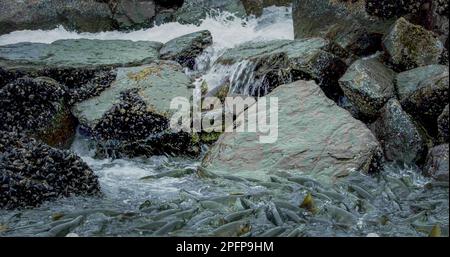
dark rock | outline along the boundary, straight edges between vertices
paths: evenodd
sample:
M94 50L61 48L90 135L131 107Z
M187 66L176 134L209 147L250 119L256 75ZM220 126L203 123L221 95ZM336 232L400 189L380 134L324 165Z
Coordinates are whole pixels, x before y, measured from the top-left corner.
M298 174L306 175L327 183L331 183L354 172L368 172L379 159L381 150L378 142L370 130L361 122L355 119L346 111L325 96L319 86L312 81L298 81L291 84L279 86L270 93L267 97L278 97L279 104L278 119L278 134L272 143L260 141L260 135L268 135L264 132L234 132L222 134L216 144L213 145L203 160L202 167L211 172L222 175L230 175L261 180L266 180L276 172L286 172L293 175ZM246 112L242 114L246 121L237 126L244 126L251 124Z
M447 182L449 181L449 144L444 144L435 147L431 149L428 155L425 167L424 168L424 173L427 175L432 177L437 180Z
M118 25L118 29L134 29L150 27L152 26L153 20L156 15L156 6L154 1L148 0L117 0L115 1L110 1L110 5L113 5L113 19Z
M0 130L5 131L11 131L25 133L50 145L59 147L68 146L75 132L76 121L71 114L66 101L66 88L50 78L41 77L33 79L25 77L16 80L8 84L0 89L0 119L2 122L0 125Z
M256 96L262 96L270 92L276 87L280 85L301 79L314 79L322 88L330 98L336 98L336 95L342 94L338 84L338 80L344 73L347 67L343 60L333 53L342 54L336 51L338 48L327 40L320 38L309 38L300 40L277 40L266 42L257 42L245 43L226 52L217 60L217 64L228 65L233 65L237 64L242 65L240 74L231 79L230 84L232 93Z
M372 129L383 147L386 160L399 162L411 165L412 164L421 163L425 157L427 149L426 140L424 134L409 115L405 112L403 110L399 102L394 99L387 102L381 113L380 118L372 124Z
M374 53L382 48L381 41L382 36L389 28L393 21L371 16L366 13L364 1L349 1L309 0L293 0L293 14L295 38L298 39L309 37L323 37L334 41L345 49L357 55L366 56Z
M403 18L399 18L384 39L383 43L385 50L390 62L399 70L402 71L432 64L439 64L444 48L443 44L435 33L429 31L418 25L414 25Z
M449 142L449 105L447 105L442 113L438 118L438 132L439 140L442 142Z
M370 119L378 116L380 110L388 100L394 97L394 84L395 72L386 67L376 59L372 58L373 59L360 59L353 63L347 70L343 77L338 81L346 96L362 115Z
M209 14L213 16L218 14L218 11L225 11L235 15L238 17L246 17L246 11L241 1L239 0L185 0L183 5L176 11L175 16L176 21L182 24L189 24L200 25L202 20L206 18Z
M113 152L117 155L137 156L142 154L147 155L164 153L191 154L196 154L195 143L192 139L193 135L175 132L169 127L170 120L175 111L170 108L171 101L176 97L183 97L189 100L192 96L191 81L183 72L181 66L174 62L162 62L130 68L118 68L116 77L110 86L97 96L75 104L73 111L83 129L89 133L98 142L97 147L103 153Z
M449 75L448 67L444 66L430 66L421 68L401 73L397 76L397 88L401 103L404 110L420 121L432 136L436 136L437 132L437 120L448 103Z
M52 29L59 25L62 25L70 29L81 31L95 32L114 29L113 19L111 11L107 3L93 0L73 0L69 1L65 0L10 0L6 1L0 1L0 34L8 33L16 30L33 29Z
M99 184L96 176L88 166L78 157L74 154L68 151L59 150L48 146L33 139L11 132L0 131L0 208L12 209L24 207L35 207L41 204L45 201L53 200L61 197L67 197L73 195L98 195L100 192Z
M179 37L169 41L161 48L160 53L161 59L166 60L172 60L180 63L183 67L187 67L191 69L194 69L196 63L195 59L202 53L204 49L212 44L213 40L212 36L210 32L206 30L204 30Z

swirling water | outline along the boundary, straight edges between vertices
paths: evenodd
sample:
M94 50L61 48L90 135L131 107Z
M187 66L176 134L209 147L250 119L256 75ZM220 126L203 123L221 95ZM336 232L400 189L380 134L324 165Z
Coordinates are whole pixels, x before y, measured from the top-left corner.
M182 157L155 156L148 158L122 159L97 159L90 148L89 139L77 135L71 150L80 155L97 174L102 188L103 197L70 197L46 203L37 208L25 210L0 211L0 236L63 236L69 234L83 236L206 236L210 235L253 236L365 236L371 232L381 236L426 236L434 225L439 224L444 235L448 235L448 184L434 184L426 178L422 177L416 168L389 165L383 173L373 175L355 174L332 186L323 185L305 177L290 177L285 174L275 174L270 182L249 181L233 177L213 177L196 172L202 158L194 159ZM37 42L50 43L58 39L79 38L147 40L164 42L187 33L207 29L212 32L214 42L198 60L196 71L185 71L190 75L197 77L196 84L207 82L209 88L221 85L224 79L245 76L245 65L240 63L230 67L214 65L214 61L226 50L244 42L278 39L294 39L290 8L271 8L266 9L263 17L244 20L225 14L207 18L198 26L169 23L149 29L130 32L76 33L68 31L61 27L47 31L17 31L0 37L0 45L22 42ZM310 192L316 204L310 211L298 207ZM225 226L230 223L238 226Z

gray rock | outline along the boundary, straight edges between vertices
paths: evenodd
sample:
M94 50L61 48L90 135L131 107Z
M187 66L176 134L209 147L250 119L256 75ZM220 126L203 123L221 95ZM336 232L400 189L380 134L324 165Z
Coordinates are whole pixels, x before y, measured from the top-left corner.
M110 85L111 81L115 76L115 72L110 70L116 67L122 67L147 64L159 59L159 51L163 43L141 41L135 42L124 40L95 40L79 39L77 40L64 40L56 41L52 44L30 43L21 43L10 45L0 46L0 87L18 78L26 75L30 77L46 76L54 79L68 87L70 91L70 101L75 102L97 94Z
M148 0L120 0L110 3L114 6L113 13L113 19L118 25L118 29L131 29L151 27L153 20L156 15L156 5L154 1Z
M193 69L196 63L195 59L202 53L204 49L212 44L213 40L211 33L206 30L196 32L173 39L168 42L162 47L160 51L161 59L166 60L172 60L180 63L183 67L187 67Z
M392 22L392 20L380 18L368 15L365 10L365 1L340 1L318 0L293 0L293 14L295 38L298 39L309 37L323 37L334 41L344 48L358 55L369 55L381 49L381 37L388 29Z
M141 155L147 155L163 153L194 153L192 142L194 136L173 132L169 127L169 121L175 111L170 108L171 101L176 97L184 97L188 99L192 97L191 81L182 71L182 67L174 62L160 62L142 66L117 69L117 76L111 85L97 96L75 104L72 110L73 114L77 117L83 129L90 133L99 142L98 146L100 150L111 151L130 156ZM184 142L184 147L177 147Z
M35 140L16 133L0 131L0 208L9 209L27 207L37 207L45 201L54 200L60 197L67 197L73 195L96 195L101 194L97 177L91 169L76 155L68 151L59 150L48 146Z
M62 25L70 29L81 31L94 32L114 29L112 17L113 15L108 4L105 2L91 0L8 0L6 1L0 1L0 34L8 33L15 30L32 29L52 29L59 25Z
M372 59L362 59L358 60L351 65L343 76L339 81L340 85L346 96L362 115L371 118L378 116L380 110L388 100L394 96L394 84L395 72L385 66L373 57Z
M50 44L34 43L19 43L10 45L0 46L0 66L11 68L31 68L38 69L43 66L50 68L85 68L103 66L126 66L146 64L159 59L159 50L162 46L162 43L147 41L139 41L135 42L127 40L100 40L78 39L70 39L68 40L59 40Z
M266 42L257 42L245 43L227 51L217 60L217 64L228 65L239 64L244 65L241 76L244 77L250 74L250 77L244 78L238 77L233 81L230 82L233 93L257 96L267 94L276 87L280 85L301 79L312 79L316 80L328 96L332 97L337 92L341 92L337 81L344 73L347 67L340 57L333 53L342 54L336 51L335 46L327 40L320 38L309 38L300 40L277 40Z
M269 176L279 171L294 175L305 174L326 183L331 183L354 172L367 172L379 158L380 146L371 131L361 122L355 119L346 111L342 109L324 95L319 86L312 81L298 81L293 83L278 87L267 96L270 97L278 97L279 106L278 115L278 136L275 142L266 144L260 143L259 138L264 133L240 132L224 133L209 151L203 160L202 167L211 172L222 175L232 175L240 177L262 180L267 180ZM242 122L238 127L246 125Z
M390 99L386 104L382 111L380 118L372 124L372 129L383 147L386 160L391 161L395 161L407 164L414 164L423 161L427 151L426 140L423 133L410 116L405 112L403 110L399 102L394 99Z
M444 66L445 67L435 67L427 70L429 72L424 73L420 70L409 71L407 74L403 74L397 78L397 86L403 109L420 121L432 136L437 135L437 120L448 103L449 75L448 67ZM415 77L410 74L416 73ZM408 80L410 78L413 80Z
M176 21L182 24L191 24L200 25L202 19L204 19L209 15L215 16L221 11L225 11L233 14L239 17L246 17L246 11L241 1L239 0L185 0L183 5L176 11L175 16Z
M40 140L52 146L68 146L75 132L76 121L71 114L66 99L66 87L49 78L41 77L33 79L27 77L23 77L12 82L0 89L0 119L2 122L0 125L0 130L5 131L11 131L25 133L30 136Z
M442 144L444 145L439 145L431 149L428 155L426 164L424 168L424 172L425 174L434 178L437 180L447 182L449 181L449 144Z
M439 40L438 36L434 33L425 29L421 26L412 24L403 18L399 18L395 23L389 32L385 37L383 41L383 45L391 63L399 70L407 70L422 66L439 63L444 49L443 43Z
M426 66L420 67L403 72L397 74L395 81L396 90L398 97L401 102L407 99L408 97L422 86L426 85L426 81L431 80L436 77L438 77L448 73L448 66L440 65L428 65Z
M442 142L449 142L449 105L447 105L442 113L438 118L438 130L439 140Z

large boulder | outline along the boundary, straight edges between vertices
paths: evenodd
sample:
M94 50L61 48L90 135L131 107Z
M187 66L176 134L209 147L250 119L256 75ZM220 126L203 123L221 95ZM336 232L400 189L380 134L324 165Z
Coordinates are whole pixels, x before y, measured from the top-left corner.
M293 0L293 7L294 31L296 39L311 37L324 37L334 41L344 48L358 55L369 55L381 49L381 37L388 29L393 21L372 16L366 13L364 0L352 1L308 0Z
M399 102L395 99L390 99L381 112L381 116L372 124L373 130L383 147L386 160L399 162L407 164L414 164L419 163L423 160L427 150L426 138L425 138L424 133L415 123L411 117L403 110Z
M437 132L437 120L448 103L449 75L448 66L427 66L398 74L396 81L396 86L398 95L404 110L420 121L424 127L426 127L428 131L431 135L435 136Z
M46 77L33 78L23 77L12 82L0 89L0 120L2 121L0 125L0 130L7 131L23 132L44 142L52 146L68 146L72 137L75 132L76 121L71 114L66 99L66 87L58 83L54 80Z
M432 64L436 64L440 63L444 50L444 46L436 34L423 28L422 26L413 24L402 18L397 20L383 40L383 44L385 51L388 56L389 60L397 69L402 71Z
M424 172L425 174L434 178L437 180L447 182L449 181L449 144L442 144L444 145L439 145L431 149L428 155L425 167L424 168Z
M439 140L442 142L449 142L449 105L447 105L442 113L438 118L438 126Z
M175 13L175 17L176 21L182 24L189 24L200 25L202 20L209 16L213 16L218 15L219 12L227 12L237 16L238 17L246 17L246 11L244 6L240 0L185 0L183 4Z
M191 81L183 72L181 66L174 62L166 62L162 61L148 65L126 68L118 68L116 77L111 85L97 96L88 99L74 105L72 112L79 121L82 129L94 137L98 143L99 154L114 152L115 154L131 156L161 154L195 154L196 150L194 137L183 132L173 132L169 126L170 120L175 111L170 108L172 100L177 97L183 97L189 100L192 96Z
M71 92L71 98L74 102L79 99L84 99L92 94L96 94L109 84L114 77L114 72L110 71L115 67L120 67L147 64L159 59L159 51L163 43L144 41L135 42L126 40L99 40L77 39L75 40L62 40L56 41L50 44L34 43L22 43L0 46L0 87L17 78L27 75L31 77L46 76L54 79L68 87Z
M203 160L202 167L209 172L221 175L232 175L250 179L266 180L277 172L286 172L293 175L306 175L327 183L331 183L354 172L368 172L379 159L380 145L370 130L361 122L355 119L346 111L338 106L331 100L326 97L318 85L312 81L299 81L281 86L273 90L267 97L277 97L279 102L278 111L278 124L274 123L272 129L278 128L278 135L274 143L260 143L260 136L268 136L265 132L236 132L224 133L209 151ZM237 128L248 125L248 117L245 117L246 123L239 123ZM240 115L246 115L250 111L247 111Z
M235 65L239 65L240 72L235 73L235 77L230 79L231 93L257 96L261 96L267 94L276 87L280 85L301 79L313 79L320 85L328 96L333 97L341 92L338 84L338 80L344 73L347 66L339 56L346 54L342 50L327 40L320 38L310 38L298 40L277 40L266 42L253 42L245 43L230 50L225 52L215 63L228 66Z
M43 203L44 201L53 200L59 197L65 197L73 195L92 195L101 193L97 177L89 167L78 157L74 154L68 151L59 150L48 146L33 139L11 132L0 131L0 208L12 209L22 207L34 207Z
M370 59L361 59L354 62L348 69L344 75L339 81L340 85L343 90L345 95L357 109L362 117L373 118L378 116L380 110L388 100L394 97L394 84L395 72L385 66L376 59L372 58Z
M208 30L204 30L182 36L169 41L161 48L160 53L161 59L166 60L172 60L180 63L183 67L187 67L191 69L194 69L196 62L196 58L202 53L205 48L209 46L213 43L213 39L211 34Z

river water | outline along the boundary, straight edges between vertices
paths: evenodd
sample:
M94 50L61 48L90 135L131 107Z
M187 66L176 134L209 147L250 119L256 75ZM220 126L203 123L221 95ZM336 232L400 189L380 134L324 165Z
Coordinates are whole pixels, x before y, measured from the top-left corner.
M443 235L448 235L448 184L435 183L422 176L415 167L388 165L383 173L373 175L355 174L332 186L324 185L305 177L289 177L284 174L275 174L271 181L263 183L231 177L211 177L196 172L201 160L180 157L154 156L150 158L120 159L95 159L88 139L78 135L70 149L77 153L98 175L103 193L103 197L70 197L47 203L35 209L10 211L0 210L0 236L64 236L68 235L89 236L221 236L365 236L369 235L390 236L427 236L434 226L440 226ZM212 32L214 43L198 59L196 71L185 71L191 75L197 74L196 85L206 81L210 89L219 85L223 79L239 71L243 64L227 67L210 65L226 50L244 42L280 39L293 39L293 28L290 8L280 7L266 8L262 17L243 20L226 13L205 19L199 27L170 23L144 30L129 32L78 33L67 31L62 27L51 30L17 31L0 37L0 45L22 42L35 42L50 43L59 39L80 38L146 40L165 42L188 33L206 29ZM298 207L310 192L314 202L313 207L305 209Z

